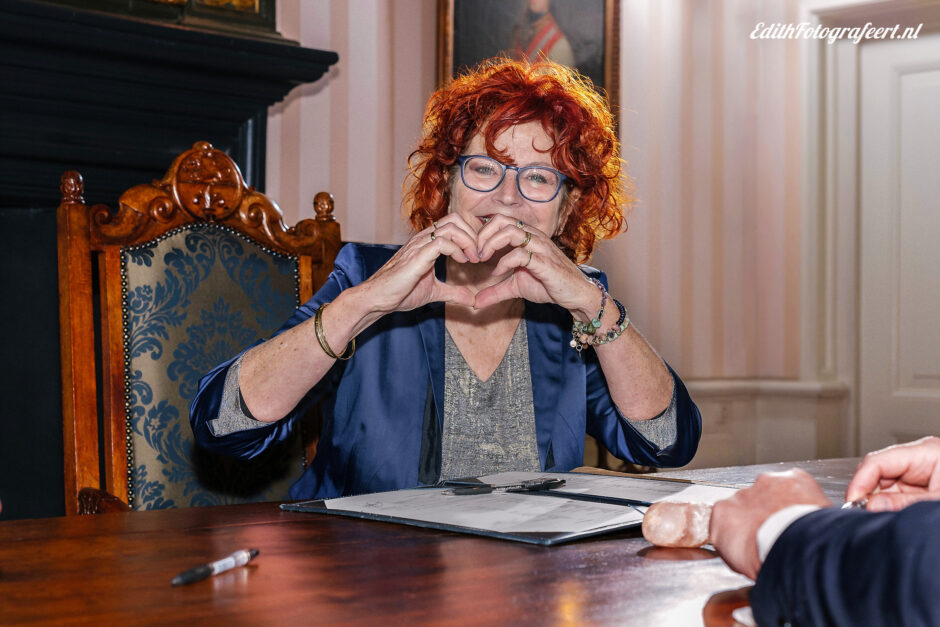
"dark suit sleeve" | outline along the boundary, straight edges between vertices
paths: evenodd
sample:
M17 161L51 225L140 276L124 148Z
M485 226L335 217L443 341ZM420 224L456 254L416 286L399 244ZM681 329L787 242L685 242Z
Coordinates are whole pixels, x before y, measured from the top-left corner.
M899 512L873 513L826 508L798 519L780 536L765 560L751 594L751 605L758 625L940 625L940 501L917 503Z

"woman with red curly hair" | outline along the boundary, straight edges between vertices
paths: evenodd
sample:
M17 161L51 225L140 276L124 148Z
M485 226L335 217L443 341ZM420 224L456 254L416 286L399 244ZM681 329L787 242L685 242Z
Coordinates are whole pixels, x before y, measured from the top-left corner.
M628 202L611 114L601 96L574 71L550 62L531 63L500 59L482 65L433 94L426 112L423 138L411 157L404 207L416 233L402 246L346 245L325 285L271 338L214 369L203 379L190 416L197 441L204 447L250 459L288 436L296 420L311 403L321 401L323 427L315 459L290 493L293 498L320 498L433 484L446 479L511 471L566 471L583 464L585 432L595 437L618 457L641 465L680 466L692 459L700 436L702 419L682 384L629 321L625 307L608 293L605 275L585 265L597 240L614 236L624 228L623 206Z

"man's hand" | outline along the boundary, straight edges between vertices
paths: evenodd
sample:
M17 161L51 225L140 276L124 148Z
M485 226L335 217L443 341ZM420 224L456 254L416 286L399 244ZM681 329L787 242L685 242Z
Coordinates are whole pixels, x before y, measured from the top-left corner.
M734 570L752 579L756 579L761 566L757 544L757 531L766 519L775 512L792 505L817 505L823 507L831 506L831 503L811 476L802 470L794 469L785 472L767 473L759 476L753 486L740 491L734 496L715 503L711 516L709 536L713 545L727 564Z
M868 454L859 466L846 491L846 501L869 497L867 510L874 511L899 510L915 502L923 500L940 500L940 438L929 436L913 442L891 446Z

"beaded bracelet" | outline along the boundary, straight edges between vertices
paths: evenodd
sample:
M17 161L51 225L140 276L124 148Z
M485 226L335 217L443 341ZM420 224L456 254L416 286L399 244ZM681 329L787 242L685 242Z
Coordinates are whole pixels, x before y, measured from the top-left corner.
M601 305L597 316L588 322L583 322L576 320L573 321L572 330L572 341L568 344L577 350L579 355L585 344L593 344L590 340L595 334L600 327L608 296L607 290L601 282L595 278L589 278L588 280L600 289L602 297Z
M605 334L595 336L592 344L595 346L608 343L617 339L629 326L630 320L625 307L616 299L612 299L614 303L618 308L620 315L614 328L609 329Z
M616 299L611 299L617 307L620 315L615 326L607 331L606 333L594 334L589 338L583 338L585 334L573 328L572 333L572 339L569 345L577 350L580 355L585 345L596 346L612 342L622 335L624 331L629 327L630 320L625 307Z
M597 316L588 322L582 322L575 320L573 323L572 333L579 335L594 335L601 324L601 319L603 315L608 295L607 291L601 282L595 278L588 279L600 289L602 296L602 302Z
M356 348L355 338L353 338L348 346L341 355L335 354L328 344L322 326L322 312L329 303L325 302L317 309L315 316L314 323L317 338L321 347L328 356L332 358L345 361L351 358L355 352Z

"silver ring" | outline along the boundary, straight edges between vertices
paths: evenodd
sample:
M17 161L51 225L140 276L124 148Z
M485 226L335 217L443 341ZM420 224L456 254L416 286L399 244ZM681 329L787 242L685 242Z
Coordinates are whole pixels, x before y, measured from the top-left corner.
M531 232L524 231L526 235L523 241L520 245L520 247L524 247L528 245L531 240Z
M436 235L435 230L432 230L430 234L430 241L432 241L433 242L436 237Z
M524 268L528 266L531 262L533 256L533 252L531 250L527 250L528 254L529 254L527 262L523 265Z
M516 226L520 229L524 230L525 225L522 220L518 220L516 224Z

